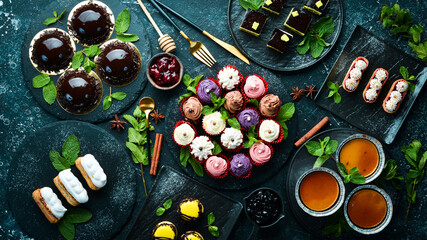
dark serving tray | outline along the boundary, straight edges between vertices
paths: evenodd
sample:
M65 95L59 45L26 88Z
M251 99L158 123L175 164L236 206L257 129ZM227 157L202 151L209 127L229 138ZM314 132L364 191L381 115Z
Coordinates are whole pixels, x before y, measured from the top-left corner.
M306 68L311 66L319 61L328 54L335 44L340 34L344 20L343 21L344 14L342 0L330 0L326 9L322 16L331 16L335 25L335 31L329 38L325 39L331 45L324 50L318 58L314 59L308 51L305 55L300 55L296 49L297 45L304 39L283 25L292 7L302 9L305 1L297 0L287 0L279 16L259 8L261 12L265 13L268 17L266 24L260 35L256 37L248 33L239 30L240 26L245 14L245 9L240 5L238 0L230 0L228 11L228 21L231 35L238 48L252 61L268 69L280 71L294 71ZM283 29L294 36L291 44L286 52L282 54L266 46L271 34L275 28ZM319 18L316 14L309 13L312 17L311 27Z
M215 239L206 228L207 222L207 215L212 211L216 217L214 225L218 227L221 235L216 239L221 240L227 239L243 208L241 203L231 199L224 195L215 191L204 185L199 183L169 167L163 165L153 185L134 225L127 238L128 239L151 239L153 229L158 222L167 221L174 223L178 231L178 236L189 230L199 231L205 239ZM204 206L205 212L201 220L193 225L184 222L177 214L178 205L181 200L189 197L199 199ZM160 217L156 215L156 210L168 199L172 199L172 207L168 210Z
M356 26L340 55L315 98L315 103L341 118L357 128L367 132L383 141L387 144L391 144L396 136L427 79L427 68L425 64L412 57L386 42L364 28L360 26ZM327 98L329 90L326 84L329 81L341 84L353 60L359 56L365 56L369 61L369 65L367 69L364 73L357 89L355 92L349 93L342 89L338 90L342 97L341 103L335 104L332 98ZM416 76L415 89L413 93L409 92L406 96L397 112L393 114L386 113L382 107L383 101L394 81L403 77L400 74L399 70L402 65L408 68L409 73ZM363 99L363 91L371 76L376 68L385 68L389 73L389 77L378 98L375 103L366 103Z
M132 166L132 161L122 145L111 135L103 129L88 123L76 121L59 121L40 129L33 134L27 137L15 155L10 167L6 189L7 198L10 209L17 222L25 234L36 239L63 239L55 224L50 224L32 198L32 192L38 188L51 187L66 208L71 208L54 184L52 179L58 175L49 158L49 151L54 150L60 152L63 144L68 137L73 134L77 136L81 147L80 156L90 153L97 159L107 176L107 185L98 191L91 190L75 165L71 167L73 173L80 181L88 193L89 202L77 206L91 210L93 217L87 223L76 224L76 232L75 239L109 239L116 235L130 218L136 198L136 177L135 170Z
M60 1L56 0L47 5L35 18L30 25L25 35L21 50L21 65L24 82L32 95L42 108L49 113L60 119L75 120L80 120L95 123L101 122L113 118L115 113L121 113L133 104L141 94L147 83L147 79L144 74L146 62L151 58L151 48L147 32L139 17L142 16L131 11L131 23L128 32L139 35L140 40L134 43L141 53L142 63L140 75L129 85L121 87L112 87L112 92L125 92L128 96L121 101L114 100L112 105L107 111L103 110L102 102L90 113L83 115L74 115L64 111L56 101L51 105L45 102L42 93L42 89L33 88L32 83L32 78L40 74L33 66L29 58L29 45L34 36L40 31L47 28L59 28L68 32L66 24L70 10L81 1ZM62 11L62 9L68 9L61 21L64 21L64 24L56 23L49 26L43 25L43 21L47 18L52 17L52 11ZM105 0L104 3L108 5L113 12L116 20L119 13L127 7L119 1ZM103 95L102 100L111 93L109 90L110 86L102 82L103 88ZM60 75L55 76L50 76L55 85ZM76 50L78 51L84 48L76 43ZM115 30L110 39L114 39L116 35Z
M302 174L312 168L316 158L308 153L305 144L299 148L291 160L286 185L286 194L290 209L298 223L307 231L317 237L325 238L326 236L322 234L322 229L330 216L324 217L314 217L304 212L299 206L295 197L295 188L297 181ZM317 134L307 141L318 141L318 139L323 139L328 136L333 140L337 140L339 144L349 136L358 133L363 133L360 131L355 129L345 128L339 128L335 129L330 129ZM400 194L390 183L386 183L382 180L383 176L381 175L372 182L367 184L373 184L385 190L391 198L393 203L393 208L396 212L398 205ZM323 167L329 168L338 173L336 163L333 159L329 159L324 163ZM362 236L367 237L354 231L344 231L343 239L353 236L352 238L359 238ZM345 184L345 198L355 188L360 185L350 183ZM375 234L375 239L383 239L386 237L382 235L391 227L387 226L385 230L381 233ZM392 159L386 148L383 146L387 160ZM392 220L391 224L396 220ZM341 208L341 210L344 206L344 203Z

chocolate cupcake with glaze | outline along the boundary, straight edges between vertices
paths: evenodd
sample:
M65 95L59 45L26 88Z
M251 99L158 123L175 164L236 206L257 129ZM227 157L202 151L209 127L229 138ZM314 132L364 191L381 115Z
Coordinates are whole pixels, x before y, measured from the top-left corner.
M129 84L134 81L137 77L139 73L141 68L142 62L141 56L139 51L134 44L114 39L115 40L110 40L100 46L101 52L98 56L95 57L96 69L97 74L103 81L109 85L114 86L123 86Z
M103 91L101 82L99 78L96 73L92 71L88 73L82 68L75 70L72 69L68 70L59 78L56 86L57 90L57 99L60 106L66 111L72 114L76 114L77 115L89 113L97 107L101 101Z
M203 106L199 100L195 97L190 97L184 99L181 104L181 112L184 117L188 120L190 120L194 122L196 122L200 119L201 115L201 111L203 107Z
M75 45L69 34L62 30L57 28L48 28L37 33L32 40L30 44L29 50L29 54L30 60L33 66L40 72L46 74L53 75L57 75L62 73L71 66L72 62L72 58L76 49Z
M232 114L234 114L239 111L243 108L245 103L244 98L240 91L233 91L229 92L223 97L226 98L226 102L224 104L224 108Z
M115 21L113 13L109 7L105 4L99 1L95 0L90 0L81 2L74 7L70 12L67 25L69 33L76 42L86 47L93 45L102 43L108 40L111 36L114 30L114 25Z
M277 95L271 94L266 94L261 100L259 104L259 110L261 114L262 115L266 117L272 118L276 116L279 112L281 107L281 101Z

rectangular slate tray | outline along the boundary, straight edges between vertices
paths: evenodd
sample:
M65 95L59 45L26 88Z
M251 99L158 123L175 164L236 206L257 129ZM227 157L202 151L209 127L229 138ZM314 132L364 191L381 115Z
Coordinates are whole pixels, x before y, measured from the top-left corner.
M151 239L152 231L157 223L163 221L170 221L177 227L179 236L187 231L192 230L199 232L206 239L213 239L213 237L205 226L207 225L207 215L212 211L216 218L214 224L220 231L220 236L214 239L222 240L227 239L243 208L241 203L229 198L222 194L217 192L206 186L201 184L169 167L163 166L160 171L134 225L127 238L128 239ZM185 223L177 214L178 205L181 200L189 197L199 199L204 206L205 213L200 221L194 224ZM156 210L168 199L172 199L172 207L161 216L156 216Z
M425 64L387 43L364 28L360 26L356 26L340 55L315 98L315 103L325 109L356 127L382 140L387 144L391 144L395 138L422 88L427 78L427 68ZM369 66L364 73L357 89L355 92L349 93L340 88L339 92L342 98L340 104L335 104L332 98L327 98L329 91L326 83L330 81L341 84L353 60L359 56L363 56L367 58L369 62ZM402 78L399 70L402 65L408 68L410 74L417 77L415 84L415 91L407 94L400 107L396 113L392 114L386 113L382 107L382 103L390 88L394 81ZM389 73L389 77L378 98L375 103L366 103L363 99L363 91L375 69L384 67Z

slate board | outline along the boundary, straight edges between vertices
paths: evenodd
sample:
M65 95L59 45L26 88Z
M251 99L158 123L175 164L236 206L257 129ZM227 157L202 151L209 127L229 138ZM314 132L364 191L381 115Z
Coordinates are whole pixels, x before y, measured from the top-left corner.
M10 166L6 190L8 203L12 213L21 228L27 235L36 239L63 239L55 224L50 224L32 198L32 192L38 188L51 187L66 208L71 208L54 184L52 179L58 175L49 158L49 151L53 150L61 152L62 146L65 141L70 135L75 134L80 142L81 149L79 157L89 153L94 155L99 162L107 176L107 183L105 187L97 191L91 190L75 165L71 167L73 174L79 179L89 196L89 202L77 206L89 209L93 215L92 219L86 223L76 225L76 232L75 239L104 239L111 238L120 231L131 215L136 198L136 177L135 170L132 166L132 161L122 145L111 135L101 128L91 124L77 121L61 121L49 125L40 129L32 135L27 137L25 142L21 145Z
M321 232L329 216L325 217L314 217L304 212L299 206L295 198L295 186L300 176L305 172L312 168L316 158L308 153L304 144L297 150L290 163L286 185L286 196L292 213L299 224L308 232L318 237L325 237ZM337 128L335 129L330 129L317 134L307 141L318 141L318 139L323 139L328 136L333 140L338 140L338 146L341 142L351 135L358 133L364 133L358 130L346 128ZM378 180L382 178L381 174L377 179L370 183L382 188L388 193L392 200L393 204L393 211L397 210L400 195L398 191L393 188L391 184L378 184ZM323 165L339 174L336 163L333 159L328 159ZM361 185L351 183L345 184L345 199L353 189ZM349 236L358 237L367 237L354 231L345 231L344 239ZM384 146L383 147L386 157L386 161L392 158ZM374 235L376 239L384 239L385 237L381 237L381 233ZM391 227L387 226L383 232L386 232ZM334 157L337 153L333 153ZM343 210L344 203L341 208Z
M245 9L240 5L238 0L230 0L228 11L228 20L230 31L234 41L239 49L252 61L268 69L280 71L295 71L309 67L321 60L333 47L338 39L342 28L344 15L342 0L330 0L328 5L321 17L326 16L331 16L335 25L335 30L333 34L324 41L332 45L327 47L317 59L313 58L309 52L304 55L300 55L295 48L304 38L283 25L289 13L293 7L302 9L305 1L297 0L287 0L282 10L279 15L274 14L260 8L260 11L267 15L268 19L260 35L256 37L248 33L239 30L240 26L245 14ZM266 46L271 34L276 27L291 33L294 37L291 44L286 52L282 54ZM308 12L312 17L312 22L310 28L320 18L319 16Z
M205 173L204 177L200 177L195 174L190 164L185 169L179 162L180 147L173 141L173 131L177 122L184 119L180 111L180 103L177 101L172 101L169 106L166 116L166 138L167 148L176 161L176 164L188 175L200 182L214 188L221 189L242 189L251 187L263 183L279 172L284 165L292 149L296 134L298 119L296 112L292 119L286 123L288 127L288 138L277 144L273 144L273 158L266 164L262 166L254 166L251 175L248 179L240 179L233 176L229 173L224 179L214 179ZM267 70L257 66L249 66L237 59L219 59L216 65L209 69L203 66L188 70L190 75L194 77L200 74L204 75L203 79L208 78L215 78L220 70L226 65L234 65L245 77L251 74L256 74L265 78L269 85L269 92L278 95L283 104L291 102L291 98L282 85L281 79ZM197 129L197 135L206 135L200 123L196 125ZM186 93L186 90L182 90L175 95L178 96ZM213 137L212 139L220 144L220 137ZM227 151L223 151L227 157L233 155L227 153Z
M204 185L199 183L169 167L163 166L159 172L155 182L152 187L135 223L127 238L132 240L141 239L151 239L152 231L157 223L163 221L169 221L175 224L179 236L187 231L192 230L201 233L204 239L215 239L213 237L205 226L207 225L207 216L210 212L214 212L215 220L214 225L218 227L221 235L216 239L221 240L227 239L243 208L241 203L231 199L224 195L215 191ZM178 205L181 200L189 197L199 199L203 205L205 213L198 223L193 224L189 224L183 221L177 213ZM156 216L156 210L168 199L172 199L172 207L161 216Z
M144 26L139 18L141 15L131 11L131 22L128 33L133 33L138 35L140 40L134 43L141 53L142 63L140 74L131 84L121 87L112 87L112 92L124 92L128 95L124 100L120 101L113 100L112 106L107 111L103 110L102 102L90 113L83 115L74 115L63 110L56 100L52 105L47 104L43 98L42 89L33 88L32 83L32 78L40 74L33 66L29 58L29 45L34 36L40 31L49 27L56 27L68 32L65 22L68 18L69 12L79 1L53 1L40 11L40 15L35 18L30 25L25 35L21 50L21 65L23 77L27 87L35 99L44 110L58 118L70 120L80 120L88 122L97 123L113 118L115 113L121 113L131 106L139 97L146 85L148 80L145 75L146 64L151 57L151 47L147 32ZM57 23L47 26L42 24L46 18L52 17L52 10L67 9L62 19L64 24ZM116 20L118 15L126 6L119 1L105 0L104 3L108 5L113 12ZM109 95L109 90L110 86L102 82L103 88L103 95L102 99ZM50 77L54 81L55 85L60 75ZM76 43L77 52L84 48ZM114 39L116 35L115 31L110 39Z
M396 136L427 79L427 69L426 65L384 41L367 30L357 25L331 71L323 84L315 98L315 103L341 118L356 127L372 135L388 144L392 143ZM341 84L353 60L359 56L363 56L367 58L369 62L369 66L364 73L358 87L355 92L349 93L341 88L339 92L342 98L340 104L335 104L332 98L327 98L329 90L326 84L329 81ZM409 92L406 96L397 112L393 114L386 113L382 107L382 103L394 81L402 78L399 70L402 65L408 68L410 74L416 76L415 89L413 93ZM369 80L372 74L378 68L385 68L389 73L389 77L378 98L375 103L366 103L363 99L363 91Z

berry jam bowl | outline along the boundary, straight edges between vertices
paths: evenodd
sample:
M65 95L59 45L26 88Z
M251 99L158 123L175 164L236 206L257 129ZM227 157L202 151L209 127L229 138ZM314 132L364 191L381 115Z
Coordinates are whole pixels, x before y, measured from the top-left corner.
M175 55L168 53L159 53L154 56L150 59L148 64L146 73L148 78L150 82L155 88L163 90L169 90L175 88L181 82L183 75L183 66L181 61Z
M253 230L249 239L254 239L259 228L267 228L272 226L276 224L280 220L284 217L282 200L279 194L275 190L268 188L263 187L255 190L248 196L244 198L244 207L246 215L249 219L255 226Z

